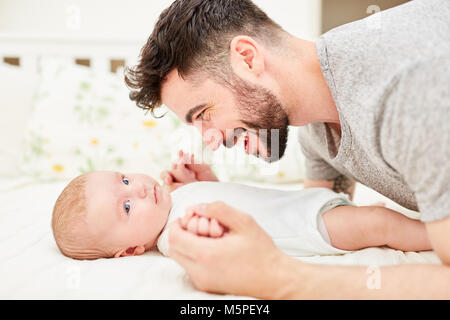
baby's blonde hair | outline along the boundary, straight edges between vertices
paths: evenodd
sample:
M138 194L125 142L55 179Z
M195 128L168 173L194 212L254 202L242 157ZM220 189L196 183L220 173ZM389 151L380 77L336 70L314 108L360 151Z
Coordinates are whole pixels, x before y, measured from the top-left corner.
M59 249L64 255L75 259L84 260L89 260L107 257L112 257L113 253L100 248L93 235L89 234L89 230L86 219L86 199L85 190L87 178L87 173L75 178L66 186L57 199L53 209L52 220L52 227L54 238Z

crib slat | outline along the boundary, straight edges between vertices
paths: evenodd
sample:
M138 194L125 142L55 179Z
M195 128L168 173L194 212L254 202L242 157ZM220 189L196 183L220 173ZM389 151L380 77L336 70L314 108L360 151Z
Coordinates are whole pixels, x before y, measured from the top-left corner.
M3 62L7 64L9 64L15 66L20 66L20 58L18 57L3 57Z

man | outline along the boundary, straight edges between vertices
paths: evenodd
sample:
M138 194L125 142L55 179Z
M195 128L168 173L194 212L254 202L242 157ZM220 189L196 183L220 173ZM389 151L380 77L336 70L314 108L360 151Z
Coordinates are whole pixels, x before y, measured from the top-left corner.
M142 52L140 64L129 72L126 81L133 90L130 96L142 108L152 110L163 103L187 123L199 127L206 143L214 149L221 144L235 144L237 132L248 135L259 142L246 150L269 161L275 161L274 152L282 157L286 143L288 125L301 127L299 139L306 158L306 187L327 187L352 194L355 180L374 189L407 208L420 211L434 249L443 265L406 265L380 268L381 290L371 290L366 287L366 268L320 266L303 263L283 255L248 215L221 203L208 204L201 214L218 219L230 231L220 239L201 238L188 233L177 224L172 228L170 238L170 253L186 270L195 285L201 290L268 298L450 298L450 198L450 2L445 0L417 0L330 31L314 43L290 36L249 0L177 0L163 12ZM261 129L275 129L278 134L276 151L259 133Z

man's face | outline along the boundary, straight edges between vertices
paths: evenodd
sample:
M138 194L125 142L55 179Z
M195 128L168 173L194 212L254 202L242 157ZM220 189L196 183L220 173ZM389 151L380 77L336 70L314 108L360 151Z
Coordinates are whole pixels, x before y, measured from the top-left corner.
M168 76L162 87L162 102L182 120L189 125L194 125L200 132L206 145L213 150L217 150L221 144L229 148L233 147L239 140L243 140L246 153L259 157L269 162L276 161L283 156L286 148L289 122L285 110L276 96L267 89L250 84L234 75L232 82L232 87L230 88L210 79L205 80L200 84L194 85L191 81L182 79L175 68Z

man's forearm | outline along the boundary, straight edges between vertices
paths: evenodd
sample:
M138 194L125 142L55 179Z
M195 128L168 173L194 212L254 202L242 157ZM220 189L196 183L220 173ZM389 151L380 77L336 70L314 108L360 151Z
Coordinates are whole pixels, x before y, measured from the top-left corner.
M282 266L283 271L278 274L280 278L276 280L280 285L277 291L278 296L272 297L278 299L450 299L450 267L442 265L402 265L381 267L375 266L337 266L308 264L293 259L286 256Z

